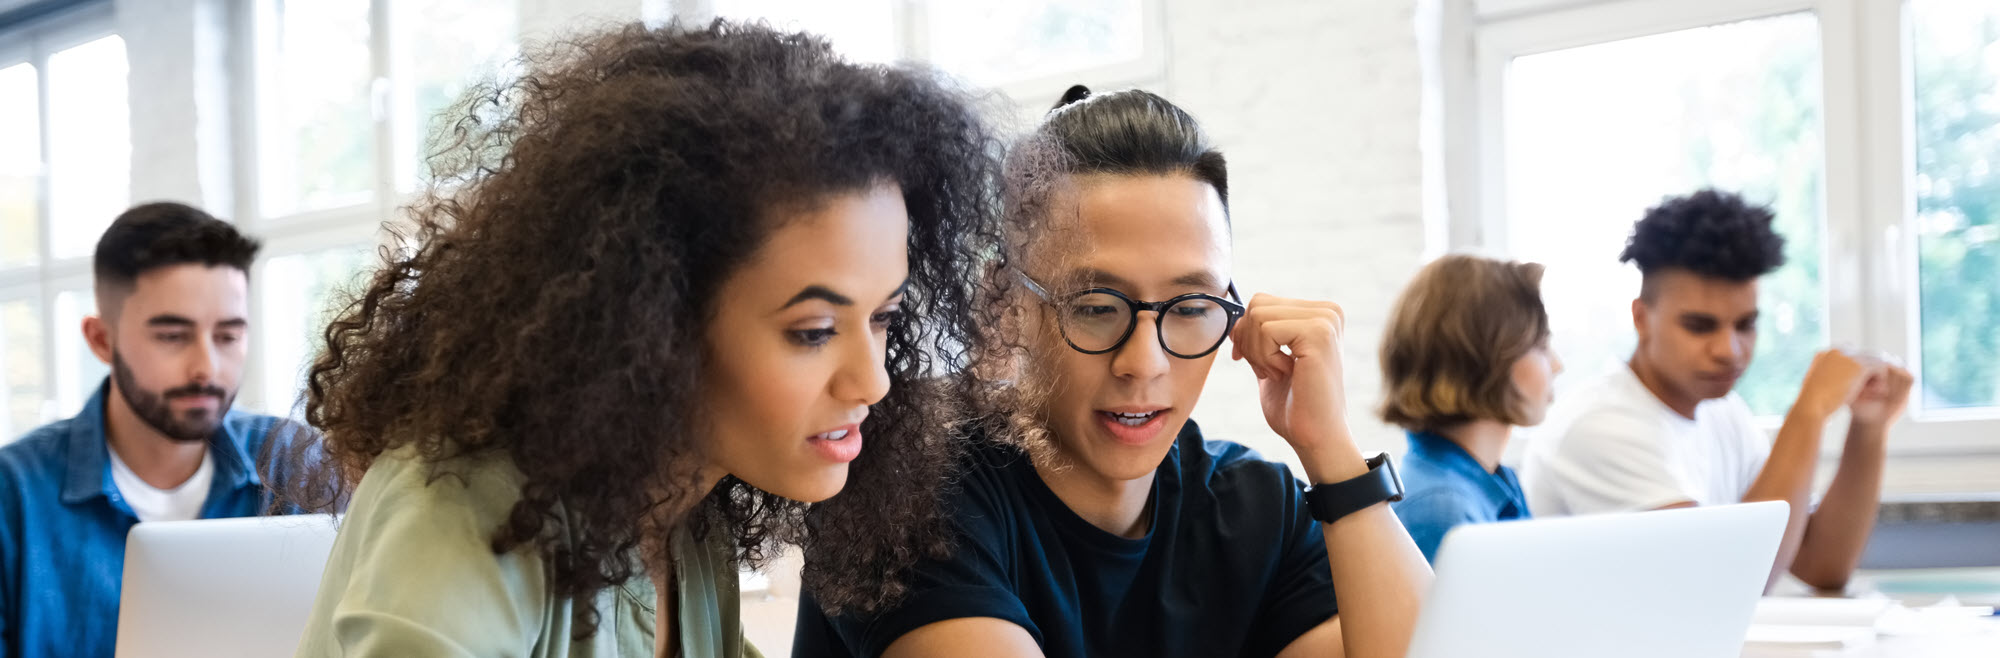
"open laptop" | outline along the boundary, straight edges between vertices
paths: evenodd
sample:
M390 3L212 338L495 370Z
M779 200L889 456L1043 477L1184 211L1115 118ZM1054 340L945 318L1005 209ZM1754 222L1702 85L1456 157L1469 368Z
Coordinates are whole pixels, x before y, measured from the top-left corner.
M1444 537L1435 564L1436 578L1420 614L1408 658L1521 657L1548 658L1734 658L1742 653L1745 635L1769 575L1790 509L1785 502L1760 503L1464 526Z
M328 514L167 522L139 523L128 534L115 655L119 658L265 657L293 655L310 612L338 527Z

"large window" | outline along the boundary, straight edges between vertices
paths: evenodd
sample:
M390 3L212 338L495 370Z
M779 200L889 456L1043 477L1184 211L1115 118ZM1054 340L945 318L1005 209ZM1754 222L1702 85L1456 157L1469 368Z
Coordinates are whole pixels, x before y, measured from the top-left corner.
M1787 242L1787 264L1761 283L1764 312L1754 365L1738 389L1761 414L1784 414L1817 347L1827 343L1820 275L1823 171L1818 28L1812 14L1790 15L1672 32L1517 57L1508 70L1505 122L1508 249L1514 256L1549 265L1545 288L1557 350L1579 376L1565 378L1565 384L1583 383L1628 358L1635 343L1628 303L1638 290L1638 272L1616 261L1634 221L1663 198L1707 186L1740 191L1755 202L1772 204Z
M452 128L439 120L440 112L458 100L474 83L506 77L517 51L517 19L509 4L486 0L389 0L391 34L390 77L394 107L390 114L393 138L392 171L397 191L410 191L418 188L429 172L423 166L428 142Z
M268 259L259 270L256 287L264 323L258 327L263 405L274 414L294 414L300 411L307 369L320 350L326 329L339 301L354 289L373 251L364 245L353 245L314 252L291 254Z
M53 233L53 257L60 258L89 256L104 228L129 204L131 149L126 56L123 40L113 34L56 52L47 58L47 109L49 214Z
M305 2L263 4L268 11L260 22L259 77L260 125L258 169L261 217L281 217L304 211L349 207L369 203L376 189L372 95L374 73L370 57L370 16L367 2Z
M20 62L0 69L0 233L7 237L0 245L0 269L35 265L40 259L40 214L41 136L37 69L33 63Z
M516 17L511 4L467 0L378 0L374 3L270 0L257 5L259 148L260 218L280 221L300 213L349 211L374 216L381 204L395 205L399 193L414 190L421 179L425 143L439 127L432 119L475 81L496 76L515 54Z
M1761 415L1783 414L1795 397L1812 353L1833 345L1884 353L1919 371L1919 390L1891 452L1936 455L1993 450L2000 419L2000 237L2000 6L1988 0L1597 0L1481 0L1472 20L1474 64L1450 91L1454 157L1478 164L1452 183L1453 246L1481 248L1550 264L1544 287L1559 350L1572 365L1562 387L1582 384L1628 357L1633 342L1627 305L1637 290L1637 272L1615 262L1630 225L1661 198L1715 185L1772 206L1788 242L1786 266L1763 280L1758 356L1738 389Z
M1987 0L1917 0L1911 4L1914 107L1914 187L1920 294L1920 333L1923 392L1920 405L1927 410L2000 406L2000 170L2000 68L2000 4Z
M80 321L95 306L90 291L89 260L100 233L129 204L131 145L125 44L111 29L109 18L100 13L73 16L57 25L17 29L0 36L0 444L12 440L42 423L74 413L108 370L82 343Z
M321 329L374 258L379 226L410 201L426 175L425 159L433 139L451 128L437 118L475 83L505 76L517 52L517 3L474 0L385 0L337 2L310 0L261 0L253 4L257 119L255 164L247 174L255 182L256 202L245 207L249 229L268 243L253 284L258 328L242 400L246 407L280 415L297 410L304 372L321 347Z
M42 422L47 387L44 330L34 299L16 299L0 300L0 388L4 396L4 408L0 408L0 438L0 442L9 441Z
M54 330L52 334L56 368L53 373L55 382L53 409L48 409L55 418L75 414L110 372L109 366L94 355L81 332L82 320L98 313L93 289L88 282L81 282L75 287L62 290L55 295L53 305Z

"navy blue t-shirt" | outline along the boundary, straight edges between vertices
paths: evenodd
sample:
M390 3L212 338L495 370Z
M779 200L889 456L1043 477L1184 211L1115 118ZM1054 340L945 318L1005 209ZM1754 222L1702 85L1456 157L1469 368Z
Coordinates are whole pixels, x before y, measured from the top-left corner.
M957 618L993 617L1025 628L1050 658L1126 656L1271 656L1337 613L1322 528L1311 516L1290 470L1234 442L1204 440L1195 422L1187 422L1157 471L1151 500L1153 522L1146 537L1129 539L1099 529L1072 512L1046 485L1020 450L980 442L949 502L959 537L953 558L919 563L908 577L913 592L893 608L870 616L826 617L809 595L802 597L793 656L877 656L902 635L931 623Z

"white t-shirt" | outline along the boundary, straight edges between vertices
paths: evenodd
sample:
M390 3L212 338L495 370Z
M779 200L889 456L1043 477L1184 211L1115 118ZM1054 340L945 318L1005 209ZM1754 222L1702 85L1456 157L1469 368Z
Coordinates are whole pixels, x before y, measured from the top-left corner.
M1620 366L1602 380L1558 402L1547 423L1531 435L1521 475L1531 511L1536 517L1650 510L1687 501L1702 505L1739 503L1761 471L1770 453L1771 441L1755 424L1754 415L1738 394L1699 402L1692 420L1678 414L1653 395L1629 368Z
M173 489L160 489L145 483L112 449L110 453L112 477L115 485L127 504L142 522L192 520L200 518L201 509L208 496L213 478L213 458L211 452L205 452L196 472L186 481Z

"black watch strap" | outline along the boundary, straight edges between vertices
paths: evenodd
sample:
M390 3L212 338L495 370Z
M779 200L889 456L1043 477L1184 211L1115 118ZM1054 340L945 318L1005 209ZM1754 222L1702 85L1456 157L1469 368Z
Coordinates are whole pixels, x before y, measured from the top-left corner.
M1380 453L1366 461L1369 470L1364 474L1342 482L1302 486L1304 496L1313 517L1323 523L1332 523L1348 515L1379 503L1399 501L1403 495L1403 486L1387 454Z

